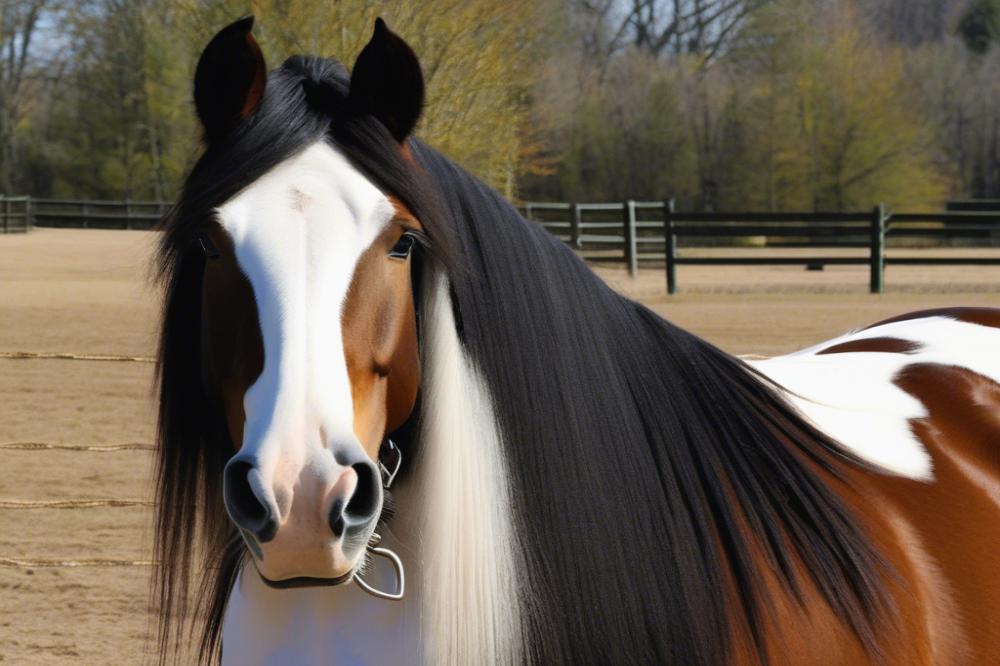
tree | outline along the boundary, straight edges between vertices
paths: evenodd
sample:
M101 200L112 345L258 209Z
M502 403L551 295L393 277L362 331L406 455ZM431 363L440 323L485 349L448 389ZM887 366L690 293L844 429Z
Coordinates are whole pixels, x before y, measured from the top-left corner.
M780 188L773 204L821 210L844 210L864 208L881 199L909 207L934 204L944 197L944 180L934 171L932 159L933 134L927 131L923 118L912 110L906 86L900 49L873 43L862 35L855 12L841 7L817 11L805 4L793 11L761 13L755 41L765 50L780 37L784 51L795 55L777 64L778 71L767 74L774 84L756 89L757 105L770 104L770 112L744 114L751 127L766 124L764 130L756 129L757 136L770 137L776 126L786 128L781 139L766 146L752 145L749 157L759 164L762 155L769 155L774 168L757 172L770 172L771 186Z
M873 25L878 32L892 42L910 47L941 41L951 33L956 23L958 14L969 4L969 0L868 0L860 5L864 9L867 21Z
M545 101L543 119L548 135L553 167L550 178L525 178L523 189L528 197L600 201L633 198L661 199L664 195L687 196L694 188L692 146L683 121L682 94L675 71L662 67L655 58L633 49L616 57L600 76L592 70L577 80L567 74L574 66L564 62L556 63L544 78L537 97Z
M33 96L24 94L29 72L45 69L49 79L53 71L31 52L41 13L52 10L59 0L4 0L0 41L0 186L6 187L14 168L15 129L38 173L32 193L90 197L172 198L197 150L200 137L190 102L193 71L199 52L218 28L247 13L257 14L256 32L271 66L278 66L288 56L301 53L336 57L350 65L370 36L375 17L380 14L411 43L422 59L428 88L427 107L417 134L508 194L514 195L518 168L532 168L539 155L528 124L530 94L547 50L547 35L557 20L557 2L462 0L428 3L415 0L397 0L377 6L363 0L332 3L308 0L90 0L66 5L64 13L43 23L56 27L56 36L47 41L60 53L59 86L35 87Z
M0 5L0 192L10 192L18 168L17 143L17 126L30 110L31 95L25 94L30 83L32 56L40 21L47 12L55 12L58 7L53 0L4 0Z
M583 38L590 52L601 61L606 61L615 53L630 46L654 56L688 53L701 55L708 62L722 51L750 15L772 0L574 0L585 27Z
M365 0L347 0L331 3L308 0L252 0L245 2L222 0L211 4L187 1L193 40L202 44L213 30L243 13L252 13L258 18L256 30L269 62L274 67L289 55L300 53L333 56L350 66L370 36L375 17L382 16L414 49L422 61L427 89L427 103L418 135L508 195L514 196L517 168L524 163L523 127L528 115L529 93L539 73L538 61L544 60L546 38L553 28L557 4L530 0L442 0L432 3L415 0L396 0L376 5Z

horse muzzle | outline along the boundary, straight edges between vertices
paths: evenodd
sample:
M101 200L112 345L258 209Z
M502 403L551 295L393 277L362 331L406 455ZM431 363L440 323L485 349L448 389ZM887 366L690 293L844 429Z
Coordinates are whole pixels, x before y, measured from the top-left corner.
M269 469L253 456L238 454L226 466L224 478L224 498L227 511L254 557L254 563L265 582L276 587L289 587L347 582L360 561L381 513L383 497L379 468L366 457L346 464L336 463L330 456L311 460L290 472L288 463Z

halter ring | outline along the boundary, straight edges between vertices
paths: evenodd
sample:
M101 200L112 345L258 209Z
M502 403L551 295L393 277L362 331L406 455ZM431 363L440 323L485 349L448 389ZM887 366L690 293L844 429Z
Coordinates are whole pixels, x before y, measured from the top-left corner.
M370 545L366 549L371 555L385 557L391 562L398 582L395 588L396 592L388 592L377 589L366 582L359 572L353 578L364 591L378 598L390 600L400 600L404 597L405 589L405 574L401 560L393 551ZM381 538L378 534L373 534L373 540L376 544L380 542Z

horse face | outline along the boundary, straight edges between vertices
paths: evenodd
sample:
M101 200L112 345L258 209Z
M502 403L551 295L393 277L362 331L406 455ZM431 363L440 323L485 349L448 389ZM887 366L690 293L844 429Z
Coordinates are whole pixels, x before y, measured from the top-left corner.
M236 453L224 469L224 497L227 511L243 536L265 581L282 586L346 581L358 567L382 510L383 494L377 459L384 437L404 423L415 405L420 374L409 256L421 226L403 206L380 191L328 142L322 139L269 172L216 209L215 223L205 230L206 266L203 277L202 338L204 381L210 394L220 396ZM197 73L224 81L239 77L248 82L234 100L216 100L213 85L195 85L196 103L210 142L225 131L226 117L235 123L254 108L260 73L220 74L217 69L263 62L246 25L241 36L226 38L237 56L213 47L235 24L218 35L203 54ZM354 69L380 80L400 55L397 39L380 23ZM408 133L416 119L392 118L396 110L382 108L371 81L363 78L356 87L366 95L355 104L380 119L397 139L400 126ZM205 110L210 105L226 106L228 113Z

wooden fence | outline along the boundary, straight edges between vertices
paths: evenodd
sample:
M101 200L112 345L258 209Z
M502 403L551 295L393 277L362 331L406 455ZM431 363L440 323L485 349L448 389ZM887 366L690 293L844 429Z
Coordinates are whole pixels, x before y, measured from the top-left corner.
M111 201L43 199L22 196L18 197L6 197L0 194L0 228L5 233L27 231L34 226L43 227L115 229L151 229L170 207L170 203L147 201Z
M882 203L865 212L833 213L711 213L675 211L672 202L627 201L620 203L583 204L577 203L524 203L521 211L573 247L586 258L624 261L631 275L636 275L640 262L653 260L665 263L668 293L677 293L677 265L803 265L817 270L825 265L869 265L871 293L883 292L884 274L886 264L955 265L1000 264L998 256L962 257L932 256L906 257L885 256L886 244L990 246L1000 245L1000 213L969 209L932 213L888 213ZM678 252L678 246L745 246L749 242L770 247L831 248L866 248L866 256L821 255L779 256L750 252L742 256L686 256Z
M0 194L0 233L23 233L28 231L32 225L32 200L27 196L13 197L6 197Z

